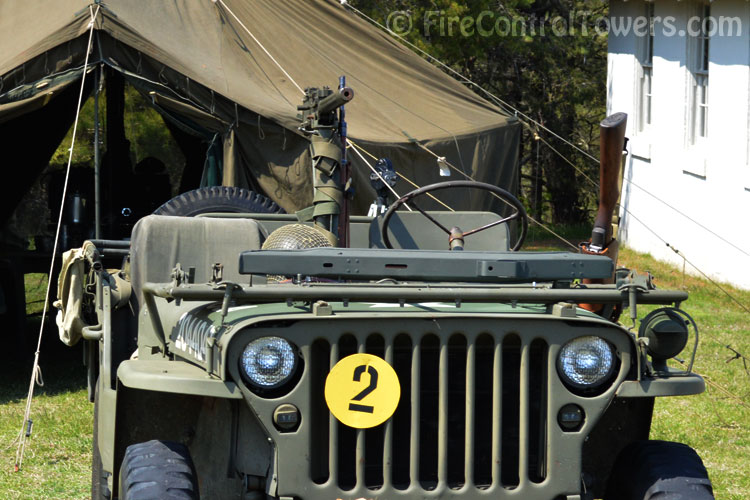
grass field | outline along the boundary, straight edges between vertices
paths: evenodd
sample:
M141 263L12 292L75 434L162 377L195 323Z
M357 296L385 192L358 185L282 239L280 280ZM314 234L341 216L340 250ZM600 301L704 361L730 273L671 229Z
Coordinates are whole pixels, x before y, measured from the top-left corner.
M660 288L685 288L692 296L682 307L693 316L700 327L701 341L694 369L708 381L708 390L700 396L657 399L651 438L685 442L697 449L710 473L717 499L745 500L750 490L750 363L743 367L743 359L731 359L734 354L726 345L750 357L750 316L707 281L683 274L681 270L623 248L620 254L620 265L654 273ZM80 349L64 348L57 339L57 330L48 327L43 343L41 360L45 385L36 389L32 410L35 431L28 443L22 471L13 472L16 448L15 441L21 426L31 366L31 354L25 359L11 359L0 366L3 383L0 387L0 499L84 499L89 497L91 446L91 426L93 407L87 400ZM41 275L27 275L27 289L31 302L42 299L46 283ZM29 331L38 332L40 301L29 306ZM536 231L529 242L529 248L550 248L550 243ZM743 303L750 306L750 293L725 287ZM639 318L645 316L649 308L639 308Z
M4 361L0 370L3 382L0 388L0 491L1 499L87 499L90 494L90 472L93 405L87 400L85 376L81 362L82 356L80 349L65 347L57 338L57 331L47 328L40 356L44 386L36 388L32 407L33 433L27 444L22 471L14 472L17 438L23 418L33 354L26 359ZM30 317L29 329L39 328L39 317Z
M727 346L750 358L750 315L735 304L720 290L706 281L689 275L683 276L682 271L626 249L621 253L620 264L641 270L649 270L659 278L656 283L662 288L684 288L690 292L690 298L683 306L700 327L700 344L694 370L705 377L708 391L698 396L657 399L651 438L685 442L697 449L703 459L714 485L717 499L743 500L750 497L750 409L750 360L732 359L735 355ZM721 285L743 304L750 307L750 292L737 290Z

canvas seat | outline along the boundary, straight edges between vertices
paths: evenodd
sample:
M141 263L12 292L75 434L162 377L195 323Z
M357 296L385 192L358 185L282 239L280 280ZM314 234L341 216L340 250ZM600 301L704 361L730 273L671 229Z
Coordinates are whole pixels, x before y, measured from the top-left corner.
M133 229L131 243L131 279L139 304L141 300L141 286L147 282L163 283L172 281L172 271L178 262L184 270L195 267L195 283L206 283L211 279L213 265L220 262L223 266L223 279L227 281L246 282L249 277L240 275L238 267L240 251L260 249L264 237L256 220L236 218L231 219L202 217L185 217L150 215L138 221Z

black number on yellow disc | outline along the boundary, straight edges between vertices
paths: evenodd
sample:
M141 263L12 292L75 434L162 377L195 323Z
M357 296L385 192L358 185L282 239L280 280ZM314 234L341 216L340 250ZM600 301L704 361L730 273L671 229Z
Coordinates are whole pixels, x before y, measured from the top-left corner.
M337 419L346 425L355 428L368 428L376 426L384 422L394 414L400 398L400 385L397 375L391 366L381 358L370 354L354 354L341 359L333 368L326 379L325 390L325 399L330 410Z

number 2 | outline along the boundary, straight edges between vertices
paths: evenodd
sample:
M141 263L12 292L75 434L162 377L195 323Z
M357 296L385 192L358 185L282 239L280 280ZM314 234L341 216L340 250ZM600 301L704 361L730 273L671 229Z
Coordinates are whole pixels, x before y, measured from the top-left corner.
M370 382L368 386L351 399L354 401L360 401L363 399L377 388L378 376L377 370L373 366L361 365L355 368L352 381L359 382L365 371L370 375ZM375 407L371 406L354 403L349 403L349 411L357 411L367 413L373 413Z

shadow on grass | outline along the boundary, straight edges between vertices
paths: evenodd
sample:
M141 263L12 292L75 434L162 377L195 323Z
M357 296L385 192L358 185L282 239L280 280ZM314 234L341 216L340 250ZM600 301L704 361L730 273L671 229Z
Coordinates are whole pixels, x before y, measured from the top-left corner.
M36 386L34 390L35 397L41 395L53 395L80 390L86 388L86 372L83 364L82 343L70 348L59 340L54 320L48 317L42 336L39 364L41 368L44 386ZM25 346L15 352L11 349L0 351L0 381L0 404L23 401L27 396L38 339L41 315L29 315L27 319Z

